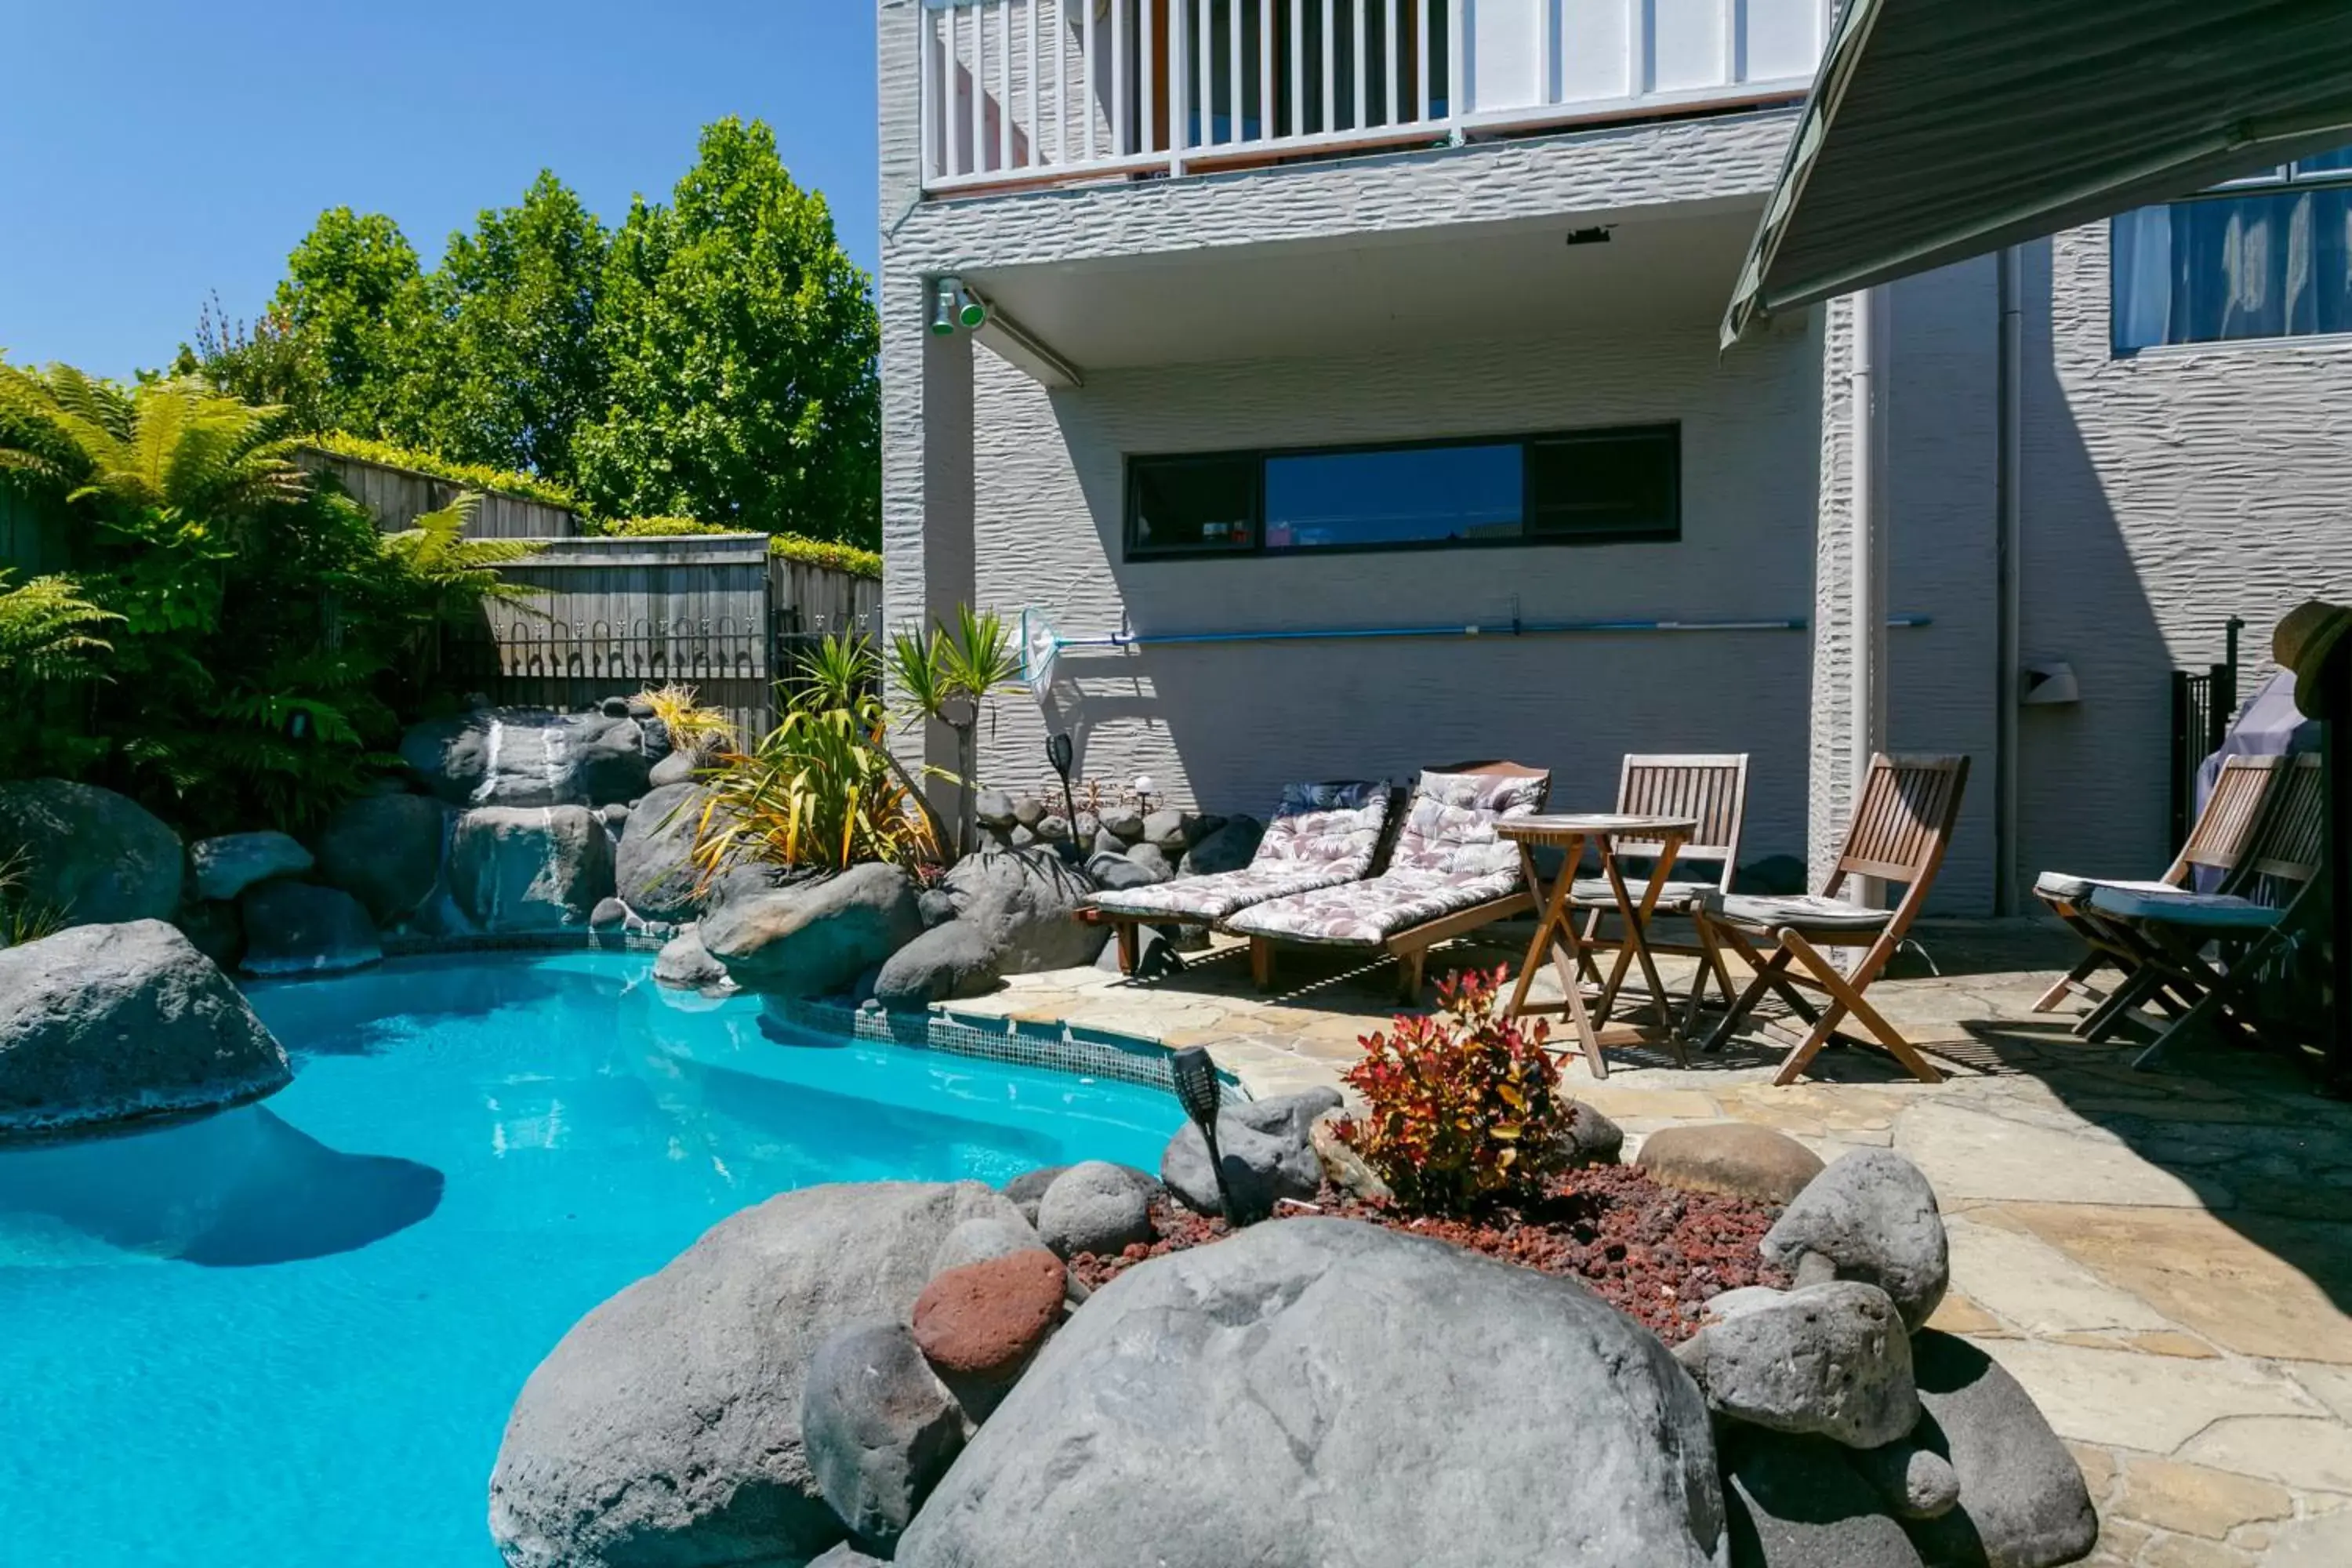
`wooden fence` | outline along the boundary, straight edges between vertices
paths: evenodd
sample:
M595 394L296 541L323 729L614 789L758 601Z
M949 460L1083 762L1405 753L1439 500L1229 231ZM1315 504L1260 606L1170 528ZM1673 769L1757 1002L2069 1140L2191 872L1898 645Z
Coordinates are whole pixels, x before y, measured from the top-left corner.
M299 449L296 460L312 473L331 474L347 492L369 509L383 530L393 532L409 528L417 517L446 508L470 487L405 468L306 447ZM470 538L555 539L577 537L583 532L578 516L568 509L509 494L480 492L482 500L467 531Z
M693 686L703 704L724 710L746 739L762 735L775 721L773 682L789 673L795 647L829 631L879 629L879 583L771 557L764 534L735 534L664 539L583 537L550 541L541 553L500 568L503 578L533 590L525 604L495 605L481 636L452 646L453 670L499 703L575 709L669 682Z

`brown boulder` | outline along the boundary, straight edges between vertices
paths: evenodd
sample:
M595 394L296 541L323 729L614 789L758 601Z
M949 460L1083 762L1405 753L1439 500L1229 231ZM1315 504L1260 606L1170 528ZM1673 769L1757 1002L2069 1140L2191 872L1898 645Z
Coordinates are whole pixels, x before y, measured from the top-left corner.
M1724 1194L1766 1204L1786 1205L1823 1168L1823 1161L1787 1134L1745 1122L1728 1121L1667 1128L1653 1134L1642 1144L1636 1167L1659 1183L1683 1190Z
M915 1302L912 1322L915 1341L928 1361L945 1376L989 1381L1015 1372L1046 1338L1060 1315L1066 1289L1063 1260L1045 1248L1035 1247L942 1271L929 1281Z

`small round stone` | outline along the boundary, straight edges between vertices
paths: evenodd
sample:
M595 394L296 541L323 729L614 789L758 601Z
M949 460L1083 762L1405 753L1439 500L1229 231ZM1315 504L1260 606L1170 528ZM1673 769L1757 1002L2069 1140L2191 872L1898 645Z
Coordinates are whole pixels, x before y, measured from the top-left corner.
M1060 1314L1065 1294L1065 1272L1061 1259L1042 1247L945 1270L932 1279L919 1297L913 1311L913 1338L928 1361L944 1374L986 1380L1014 1373L1051 1332Z

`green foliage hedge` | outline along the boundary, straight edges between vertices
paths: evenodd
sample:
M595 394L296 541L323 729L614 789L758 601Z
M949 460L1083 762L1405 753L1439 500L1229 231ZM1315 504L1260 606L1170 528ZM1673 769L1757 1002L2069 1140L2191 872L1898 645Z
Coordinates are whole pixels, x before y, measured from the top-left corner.
M527 499L584 515L587 510L581 499L564 486L530 474L448 459L421 449L342 432L331 432L304 438L303 445L359 460L411 470L480 491Z
M879 581L883 571L883 557L877 552L852 546L784 534L772 536L770 548L772 554L805 564L833 569Z

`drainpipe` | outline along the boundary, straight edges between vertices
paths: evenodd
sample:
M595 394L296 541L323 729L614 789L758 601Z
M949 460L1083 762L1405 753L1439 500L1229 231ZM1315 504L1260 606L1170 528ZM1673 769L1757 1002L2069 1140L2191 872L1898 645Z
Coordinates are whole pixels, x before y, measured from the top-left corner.
M2006 917L2018 913L2018 869L2021 849L2019 781L2022 528L2021 486L2022 373L2021 305L2023 293L2021 251L2013 245L1999 253L1998 425L1996 474L1996 575L1997 637L1994 833L1995 913Z
M1850 786L1848 821L1858 812L1872 755L1885 749L1887 721L1886 633L1887 609L1887 405L1891 392L1886 372L1891 341L1887 288L1879 285L1860 291L1854 314L1853 432L1851 563ZM1879 902L1885 889L1874 879L1864 879L1853 894L1867 904Z

